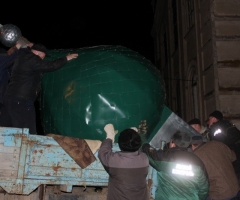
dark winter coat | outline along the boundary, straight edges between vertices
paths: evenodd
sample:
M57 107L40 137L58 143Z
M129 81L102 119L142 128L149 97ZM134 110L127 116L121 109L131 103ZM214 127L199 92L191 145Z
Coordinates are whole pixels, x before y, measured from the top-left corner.
M157 170L158 180L158 184L155 196L155 199L160 200L203 200L207 197L209 185L208 184L207 174L203 162L195 155L191 152L188 152L187 148L176 147L165 150L164 151L160 149L158 150L152 149L148 143L144 143L142 148L143 152L145 152L148 156L150 161L150 165Z
M209 196L213 199L223 199L233 197L237 192L239 190L238 181L232 165L232 162L236 160L236 156L234 152L227 147L226 145L221 142L217 141L210 141L206 143L203 143L194 150L194 154L195 154L202 160L205 165L208 175L210 187L209 190Z
M1 54L0 57L0 103L3 103L3 98L6 91L7 86L10 78L11 68L18 53L18 50L16 51L10 55L6 54Z
M148 173L149 161L146 155L140 151L132 152L112 152L112 139L105 139L102 143L99 151L98 156L105 169L109 175L108 193L107 200L149 200L149 193L147 185L147 180L146 180Z
M219 120L219 121L213 124L210 129L210 136L212 140L220 141L224 143L226 145L232 150L234 151L237 157L237 159L233 162L234 170L235 168L235 173L240 174L240 130L231 122L227 120Z
M55 60L51 61L47 60L43 60L38 56L31 52L30 48L21 48L12 68L12 73L9 84L7 90L5 94L8 97L21 99L26 100L35 101L37 97L40 90L43 72L47 72L54 71L60 68L68 62L66 57L59 58Z

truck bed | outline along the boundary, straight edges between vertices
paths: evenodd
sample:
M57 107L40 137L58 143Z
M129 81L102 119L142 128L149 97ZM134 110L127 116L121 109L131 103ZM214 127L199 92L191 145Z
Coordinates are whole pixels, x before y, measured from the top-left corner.
M107 188L108 182L108 175L99 160L97 154L98 152L95 153L96 160L87 167L83 169L71 158L53 138L48 136L34 135L29 134L27 129L0 127L0 160L1 164L0 173L0 187L8 194L29 196L34 191L39 192L39 186L44 187L48 185L58 189L61 192L72 194L74 187L80 187L85 188L89 187L94 188L100 187ZM155 170L149 167L148 182L151 199L154 199L154 196L157 182ZM113 144L113 150L119 150L118 144Z

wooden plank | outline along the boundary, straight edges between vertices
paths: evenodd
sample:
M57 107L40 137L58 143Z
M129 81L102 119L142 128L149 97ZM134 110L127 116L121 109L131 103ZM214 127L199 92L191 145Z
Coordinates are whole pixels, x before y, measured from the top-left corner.
M0 178L9 178L7 177L12 178L17 178L17 174L18 172L16 168L16 170L10 169L0 169Z
M5 193L7 194L0 193L0 200L43 200L43 193L42 195L43 191L42 186L39 186L39 188L30 194L29 195L25 195L11 194Z
M3 200L30 200L30 197L25 195L21 195L11 194L6 194L5 193L4 198ZM35 200L39 200L37 197Z
M4 160L13 161L18 161L19 159L19 154L5 153L0 153L0 162L1 164L1 160L6 159Z
M16 156L12 154L4 154L0 153L0 157L1 169L17 169L19 165L19 155L16 155Z
M15 163L1 163L1 170L10 169L18 169L19 163L17 162Z
M4 137L2 136L0 136L0 144L3 144L4 142Z
M0 144L0 154L1 152L4 153L16 153L16 154L20 152L20 147L12 147L4 146L4 144Z

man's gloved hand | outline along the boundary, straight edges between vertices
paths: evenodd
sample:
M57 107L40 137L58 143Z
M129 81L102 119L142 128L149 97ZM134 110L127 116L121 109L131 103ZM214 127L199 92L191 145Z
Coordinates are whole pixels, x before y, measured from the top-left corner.
M149 154L147 153L152 153L157 150L154 149L156 148L154 148L148 143L144 143L142 146L142 150L143 152Z
M109 124L105 125L104 129L106 133L107 137L105 137L111 139L114 144L115 135L119 132L116 130L114 130L114 128L113 124Z

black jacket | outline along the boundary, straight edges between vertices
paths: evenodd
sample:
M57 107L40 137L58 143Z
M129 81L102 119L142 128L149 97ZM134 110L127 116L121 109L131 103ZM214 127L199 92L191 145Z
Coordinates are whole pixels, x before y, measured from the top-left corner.
M43 60L38 56L31 52L30 48L24 48L19 50L19 53L16 59L12 68L12 73L8 87L5 96L13 98L18 98L26 100L35 101L37 97L40 90L41 83L42 77L43 72L48 72L57 70L67 63L67 58L65 57L59 58L53 61Z
M1 53L0 58L0 103L3 103L3 98L9 81L11 70L12 64L13 66L14 61L17 56L19 50L16 51L10 55L7 54L7 53L3 55Z

